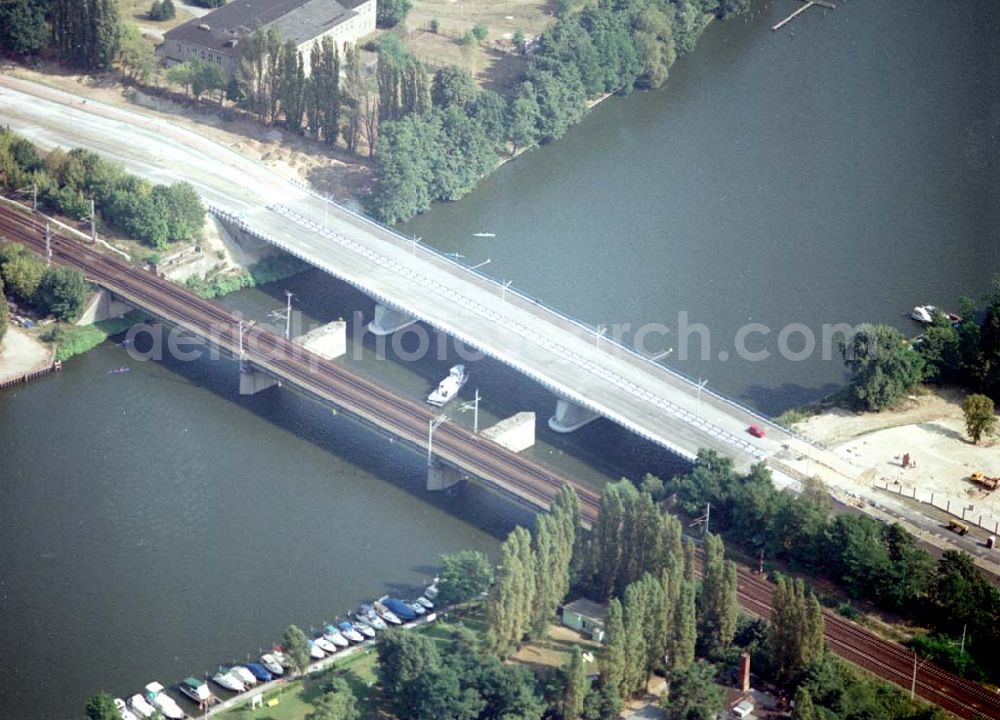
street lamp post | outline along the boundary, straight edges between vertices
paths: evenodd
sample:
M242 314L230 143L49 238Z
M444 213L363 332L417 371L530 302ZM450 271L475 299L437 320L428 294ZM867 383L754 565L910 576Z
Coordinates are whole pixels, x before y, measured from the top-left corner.
M501 286L502 290L502 300L505 305L506 301L506 292L512 283L512 280L506 280L508 281L503 281Z
M479 263L469 268L471 270L475 270L480 268L490 263L491 262L491 258L487 258L486 260Z
M703 389L706 385L708 381L707 379L703 379L699 378L699 381L697 387L697 401L700 405L701 399L701 393Z
M447 415L443 414L435 418L428 421L428 433L427 456L427 463L428 467L431 467L433 463L432 452L433 454L433 436L434 430L448 419Z
M291 291L285 290L287 300L285 322L285 336L286 340L290 340L290 332L291 306L293 295Z
M603 325L599 327L598 333L597 331L596 336L595 346L599 349L600 345L600 340L602 336L606 333L607 327Z

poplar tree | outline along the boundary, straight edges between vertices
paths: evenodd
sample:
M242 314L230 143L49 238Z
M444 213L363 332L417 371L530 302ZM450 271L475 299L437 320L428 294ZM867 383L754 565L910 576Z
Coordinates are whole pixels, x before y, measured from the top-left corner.
M559 538L557 545L557 550L559 554L559 572L556 583L556 587L560 601L565 597L569 590L575 562L579 554L578 545L582 538L581 525L581 515L579 498L575 490L570 485L563 485L552 503L552 515L555 519Z
M779 578L772 596L772 608L769 631L768 646L772 664L779 681L787 683L800 673L805 666L822 655L824 622L820 605L813 592L806 593L802 580L790 580Z
M647 654L646 633L645 621L646 617L646 600L641 583L636 582L629 585L624 593L623 613L625 636L625 664L622 685L622 699L636 695L644 686Z
M583 661L582 651L579 646L574 645L568 662L564 669L564 687L561 705L561 713L563 720L579 720L584 708L584 702L589 686L587 671Z
M791 720L816 720L816 714L811 695L805 686L800 685L794 696L791 716Z
M605 617L605 631L603 652L601 658L601 676L606 686L613 688L618 697L624 697L623 686L626 665L625 650L626 640L622 605L616 597L609 602Z
M674 610L674 622L670 645L670 665L672 670L686 669L694 661L697 635L695 600L695 587L693 583L683 580L681 584Z
M295 43L290 40L285 43L282 50L279 70L280 80L278 87L281 111L285 117L285 124L288 129L294 132L300 131L305 107L306 80L302 58Z
M543 637L548 626L562 597L558 593L557 580L556 576L559 571L559 553L556 545L559 541L556 520L550 515L541 513L536 516L536 525L534 538L535 582L535 589L530 626L530 634L536 638Z
M705 644L711 654L717 654L730 647L735 633L738 613L736 591L736 569L734 563L725 561L723 541L720 536L710 533L705 538L704 550L705 554L700 613L700 624Z
M694 583L696 578L696 547L693 541L689 538L685 538L683 545L683 557L684 577L687 582Z
M336 142L339 132L341 99L340 82L340 57L332 38L325 37L314 43L310 53L310 72L307 108L308 122L316 138L332 144Z
M497 570L496 582L490 596L487 610L492 642L495 651L502 656L508 654L517 647L529 629L535 594L535 563L530 534L523 527L516 527L501 546L500 565Z
M346 112L346 125L344 131L344 137L347 148L350 152L356 152L362 129L362 97L365 92L365 87L361 69L359 50L353 45L348 45L345 50L344 64L345 68L344 79L343 106Z

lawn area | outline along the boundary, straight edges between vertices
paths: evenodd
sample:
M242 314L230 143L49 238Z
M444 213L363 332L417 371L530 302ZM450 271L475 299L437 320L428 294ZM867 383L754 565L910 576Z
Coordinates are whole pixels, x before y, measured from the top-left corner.
M553 25L556 21L546 0L413 0L413 7L407 17L405 44L418 59L432 66L438 67L456 65L470 72L480 85L501 91L513 86L524 70L526 60L514 51L512 40L515 31L519 29L530 39ZM478 22L490 30L487 39L479 45L464 46L458 41ZM437 20L439 24L438 33L429 31L431 20Z
M579 646L584 653L590 652L595 656L595 662L587 672L597 672L596 659L600 652L601 644L594 641L569 628L559 625L550 625L546 634L546 638L525 644L513 657L514 661L525 665L534 671L545 669L561 667L567 663L574 646Z
M120 0L120 12L123 21L130 21L145 27L151 28L163 33L193 18L192 14L175 2L176 14L174 19L166 21L156 22L149 20L148 12L152 4L152 0Z

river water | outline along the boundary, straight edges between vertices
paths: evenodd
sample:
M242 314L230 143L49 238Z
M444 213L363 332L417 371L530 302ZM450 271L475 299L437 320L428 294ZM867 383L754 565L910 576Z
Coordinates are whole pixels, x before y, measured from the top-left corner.
M1000 103L996 4L931 0L847 0L832 12L813 6L778 33L768 29L801 3L783 0L758 8L755 17L710 26L692 55L679 59L662 89L606 102L558 142L516 159L458 203L440 205L404 226L405 231L447 252L461 253L470 265L491 259L482 270L594 326L665 324L671 335L649 335L648 352L675 349L665 362L771 414L811 401L842 385L846 376L834 342L826 360L821 346L823 324L889 322L911 335L919 329L904 316L918 303L954 307L960 295L980 296L988 287L990 274L1000 271ZM803 324L817 340L817 350L801 361L781 358L778 332L793 323ZM750 333L744 347L771 354L766 360L744 360L736 354L736 333L749 323L762 323L771 334ZM700 336L692 335L684 359L680 314L708 328L710 344L703 356ZM806 348L801 333L792 333L786 347L795 354ZM486 231L496 238L472 237Z
M680 311L711 329L710 358L682 360L678 336L656 337L676 349L667 362L771 413L816 397L844 381L840 363L816 358L794 363L775 357L777 329L797 321L819 334L822 323L885 321L913 333L903 314L917 302L953 306L961 294L981 295L999 265L997 227L997 140L995 30L986 4L921 1L849 0L832 12L811 8L780 34L767 29L796 4L782 0L749 19L709 27L696 52L677 63L665 88L604 103L561 141L511 162L460 203L439 206L404 229L445 251L459 253L527 293L589 322L677 325ZM316 626L372 595L417 590L431 574L439 553L465 547L495 550L499 537L527 514L473 485L449 496L424 493L421 455L285 390L240 399L232 361L137 363L111 343L68 363L61 374L0 394L0 636L7 673L0 690L0 716L31 720L77 717L86 697L99 689L131 694L151 679L172 682L269 646L289 622ZM594 484L650 469L666 475L680 465L605 423L594 423L572 437L554 437L542 427L552 398L504 367L485 361L473 365L474 384L483 392L482 423L526 408L539 414L539 444L530 454ZM295 291L297 309L316 322L371 312L371 302L314 271L286 283L236 294L225 303L260 321L284 304L284 288ZM343 360L402 392L421 397L453 359L428 358L406 366L374 359L370 340ZM768 361L718 360L748 320L773 327ZM455 409L452 422L473 422ZM106 374L126 364L128 375Z

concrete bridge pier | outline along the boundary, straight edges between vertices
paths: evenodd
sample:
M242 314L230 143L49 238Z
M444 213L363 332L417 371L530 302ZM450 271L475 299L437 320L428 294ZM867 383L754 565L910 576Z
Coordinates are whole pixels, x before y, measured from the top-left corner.
M429 491L441 491L449 489L464 479L463 474L457 469L435 460L428 468L426 489Z
M557 433L570 433L599 418L599 414L562 398L558 398L554 415L548 419L548 427Z
M390 335L401 329L417 322L416 319L402 311L380 303L376 303L374 319L368 324L367 329L377 336L385 336Z
M279 384L278 380L267 374L255 369L248 363L242 362L240 367L239 388L239 394L243 396L253 395Z
M89 299L80 318L76 321L76 325L88 325L113 318L119 318L131 311L133 307L106 289L101 288Z

